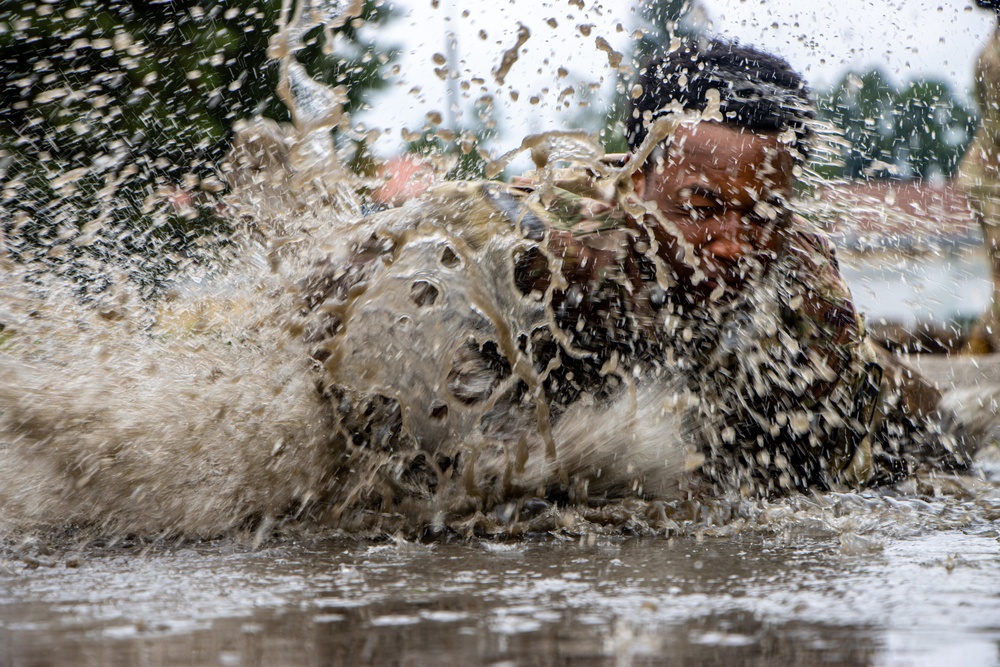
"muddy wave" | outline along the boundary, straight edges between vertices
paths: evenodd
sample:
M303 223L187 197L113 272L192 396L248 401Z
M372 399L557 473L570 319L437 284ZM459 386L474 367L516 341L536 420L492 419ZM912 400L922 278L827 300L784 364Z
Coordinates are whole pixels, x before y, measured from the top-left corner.
M451 534L513 537L530 534L640 534L728 536L744 533L839 536L848 549L877 549L882 537L961 527L987 529L998 516L996 483L974 476L924 476L885 492L801 495L768 502L705 486L696 476L673 380L654 373L621 385L605 399L585 398L551 412L536 366L528 361L525 341L552 323L544 300L516 289L513 258L531 243L514 219L476 210L506 186L488 184L447 184L400 209L358 219L334 213L298 221L315 229L334 224L326 232L298 236L296 244L260 242L261 227L245 238L240 252L205 278L176 278L166 298L152 302L121 286L86 304L59 279L25 281L27 269L8 265L0 297L0 318L5 326L0 354L0 480L3 534L11 541L33 534L56 536L71 528L81 536L198 537L243 536L258 543L280 532L362 536Z
M544 250L546 229L500 182L446 183L397 209L379 212L361 194L377 185L348 171L330 133L347 125L344 92L314 82L294 56L307 32L330 20L287 4L269 53L282 69L278 95L291 112L292 124L256 119L237 124L231 152L222 166L230 191L217 202L233 232L164 278L156 296L117 275L129 261L127 252L67 278L50 259L66 248L41 246L15 262L0 253L0 535L12 543L29 537L237 538L259 543L279 534L374 536L588 534L734 535L743 532L841 534L848 548L867 548L864 534L987 525L996 520L996 484L976 477L932 476L883 493L796 495L776 501L742 498L735 489L711 487L695 472L704 460L693 446L678 380L659 364L580 350L556 320L552 295L562 274ZM492 176L523 151L532 154L539 203L566 165L603 183L610 195L630 181L628 169L611 166L586 132L556 132L526 137L519 148L485 165ZM553 278L543 294L520 283L515 271L526 256L549 264ZM951 397L990 423L982 404L993 395L987 390ZM677 119L658 122L640 155L674 130ZM86 220L70 245L88 245L99 220ZM11 226L0 250L31 245ZM339 5L335 9L353 17L359 8Z

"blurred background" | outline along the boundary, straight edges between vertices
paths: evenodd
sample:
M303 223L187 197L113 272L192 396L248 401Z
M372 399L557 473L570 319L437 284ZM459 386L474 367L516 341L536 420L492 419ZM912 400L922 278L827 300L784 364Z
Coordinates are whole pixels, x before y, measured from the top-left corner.
M621 110L639 65L678 37L712 33L764 47L788 59L810 81L828 133L804 180L802 211L837 237L845 270L861 308L886 341L906 349L916 331L934 332L923 345L959 346L990 301L989 273L978 226L954 177L980 118L972 92L976 59L996 28L996 16L967 2L914 0L879 3L851 0L808 7L790 0L749 1L691 0L513 0L492 4L442 0L365 0L360 15L340 26L313 29L297 57L312 77L345 95L346 116L333 132L343 161L362 177L376 178L383 164L408 153L450 177L480 178L486 161L517 147L527 134L575 127L597 134L608 151L622 151ZM84 0L78 2L6 1L0 4L0 214L9 255L57 263L93 290L90 267L113 256L154 294L160 277L197 260L203 248L225 242L227 223L218 203L227 189L223 166L236 121L260 115L287 123L288 111L275 95L279 67L266 51L282 8L279 0L149 2ZM335 17L350 2L312 2L317 10ZM529 165L524 158L508 167L506 178Z

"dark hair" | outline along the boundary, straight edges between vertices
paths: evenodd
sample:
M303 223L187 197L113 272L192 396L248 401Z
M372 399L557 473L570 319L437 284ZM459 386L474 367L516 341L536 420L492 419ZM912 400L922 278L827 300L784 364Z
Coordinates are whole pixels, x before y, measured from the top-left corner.
M779 132L791 129L795 134L794 151L797 161L803 161L808 155L811 122L815 117L815 108L809 96L809 90L802 78L785 60L755 48L717 39L693 38L668 54L652 59L641 69L638 83L642 91L633 101L626 122L626 135L630 148L635 149L643 142L653 121L667 112L678 107L686 111L704 111L708 104L707 92L711 90L718 90L723 123L761 132Z

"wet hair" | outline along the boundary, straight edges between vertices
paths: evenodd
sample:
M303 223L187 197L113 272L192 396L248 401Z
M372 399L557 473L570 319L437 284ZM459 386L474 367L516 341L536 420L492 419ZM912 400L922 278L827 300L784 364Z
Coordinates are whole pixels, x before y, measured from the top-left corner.
M626 137L632 151L641 145L654 121L672 110L704 111L708 105L709 91L718 90L722 123L758 132L775 133L792 129L795 139L790 147L797 162L803 162L808 155L811 132L810 126L816 114L807 86L801 76L783 59L752 47L712 38L693 38L668 54L650 60L640 71L639 85L642 91L633 102L626 121Z
M991 9L995 10L1000 11L1000 0L976 0L976 5L981 8L986 9Z

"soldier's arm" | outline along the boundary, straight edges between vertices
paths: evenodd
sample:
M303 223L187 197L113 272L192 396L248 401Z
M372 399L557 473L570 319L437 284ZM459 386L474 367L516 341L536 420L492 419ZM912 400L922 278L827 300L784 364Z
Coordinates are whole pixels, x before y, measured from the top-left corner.
M791 291L784 306L786 324L790 324L807 356L819 371L809 393L813 399L820 399L853 370L857 349L862 345L864 337L863 324L854 306L850 291L841 274L832 245L826 237L816 233L796 230L790 233L786 248L791 257Z

